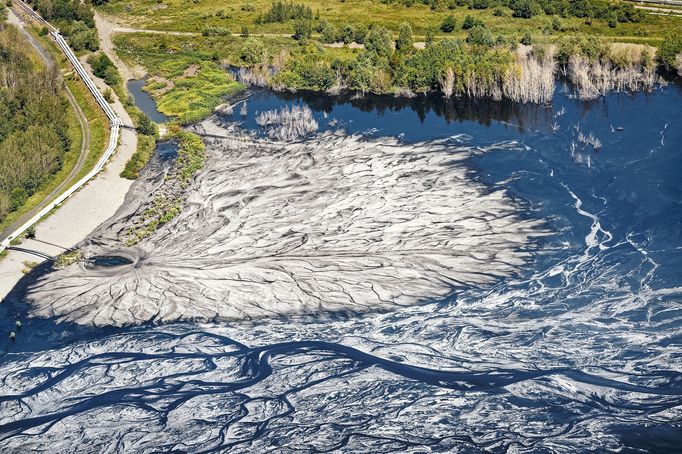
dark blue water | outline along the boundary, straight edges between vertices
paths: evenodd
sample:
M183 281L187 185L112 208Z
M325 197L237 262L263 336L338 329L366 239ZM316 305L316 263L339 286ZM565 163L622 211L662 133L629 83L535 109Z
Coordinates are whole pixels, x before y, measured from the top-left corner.
M135 105L143 112L149 116L151 120L157 123L164 123L168 121L168 117L158 111L154 100L143 88L146 82L146 79L140 79L134 80L132 79L127 82L127 90L133 97Z
M239 107L224 121L238 121L257 131L256 113L301 102L310 105L322 130L343 127L349 132L400 136L407 142L454 136L472 151L472 178L509 191L527 217L545 218L554 235L542 241L532 266L490 289L471 289L442 302L406 308L383 314L324 316L234 323L178 324L120 329L79 327L26 317L26 307L0 305L0 327L7 333L19 317L23 323L16 342L0 339L0 452L22 452L32 449L54 452L160 452L680 452L682 432L682 92L674 84L650 94L616 95L585 103L558 92L551 109L500 103L445 103L434 98L365 100L258 93L249 98L243 118Z

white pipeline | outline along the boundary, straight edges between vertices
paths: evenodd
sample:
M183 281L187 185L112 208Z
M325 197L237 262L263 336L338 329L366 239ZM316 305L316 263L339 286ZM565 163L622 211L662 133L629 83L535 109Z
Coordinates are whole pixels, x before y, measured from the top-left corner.
M0 243L0 252L9 247L11 241L16 238L60 204L86 184L92 178L101 171L117 147L119 130L123 124L94 83L64 39L56 29L21 1L16 1L37 20L44 24L51 30L51 34L60 48L68 59L108 118L111 132L108 147L93 169L86 175L11 234Z

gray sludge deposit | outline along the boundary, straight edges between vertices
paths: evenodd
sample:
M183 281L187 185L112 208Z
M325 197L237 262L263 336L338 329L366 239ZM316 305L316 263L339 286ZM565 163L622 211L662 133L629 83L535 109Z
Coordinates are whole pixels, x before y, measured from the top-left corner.
M475 182L462 162L474 151L456 140L408 144L389 138L376 139L333 133L324 133L296 143L262 141L243 135L241 139L207 139L207 164L187 190L182 214L131 248L123 243L131 224L152 202L154 191L167 183L159 162L147 169L131 190L123 207L80 245L84 257L114 257L112 266L96 266L82 262L43 275L28 287L26 294L33 314L81 324L116 325L183 320L235 320L293 314L382 310L443 298L463 287L489 285L518 271L531 257L533 239L546 234L539 220L518 218L515 203L504 193ZM211 134L235 136L238 132L209 119L197 127Z

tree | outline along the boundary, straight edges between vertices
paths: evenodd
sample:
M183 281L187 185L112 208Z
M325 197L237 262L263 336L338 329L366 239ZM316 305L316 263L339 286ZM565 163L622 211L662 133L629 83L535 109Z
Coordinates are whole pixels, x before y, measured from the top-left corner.
M444 32L445 33L451 33L456 27L456 21L453 15L448 15L443 21L440 26L440 30ZM469 17L471 16L466 16Z
M110 86L114 86L121 82L121 78L116 67L109 57L104 53L98 53L100 54L89 56L88 61L90 64L94 75L102 79Z
M662 66L667 70L674 70L677 65L676 61L679 54L682 54L682 35L670 33L672 34L667 35L662 44L658 52L658 59Z
M157 131L155 124L146 113L143 112L138 115L138 123L137 130L140 134L152 136L155 136Z
M250 34L248 27L245 25L243 25L241 29L241 36L245 38L247 38L251 35Z
M405 22L400 25L398 38L396 41L396 49L400 51L407 51L413 49L413 41L412 30L410 24Z
M321 33L321 42L330 44L338 41L338 34L336 28L326 20L323 20L320 24L318 28L318 32Z
M469 30L467 40L470 44L491 47L495 45L495 41L491 31L484 27L479 25Z
M365 49L370 52L372 52L381 57L390 57L393 49L393 42L390 33L384 27L376 26L368 33L365 43Z
M311 20L307 19L301 19L294 22L294 31L293 38L297 40L306 40L310 38L313 29Z
M425 46L428 47L433 44L435 37L435 33L433 28L430 26L427 30L425 40Z
M363 24L359 24L361 25L356 26L354 31L353 38L356 43L360 44L364 44L364 42L369 32L368 27Z
M345 24L342 28L339 34L338 38L345 44L351 44L352 42L356 41L355 30L351 24Z
M352 89L358 90L364 94L370 90L372 82L372 76L374 72L374 68L370 59L363 53L356 61L350 72L350 85Z
M243 43L240 53L240 58L246 65L254 65L262 63L266 60L266 50L262 41L254 37L248 37Z
M531 18L537 13L538 7L533 0L514 0L510 5L513 12L512 16L518 18Z

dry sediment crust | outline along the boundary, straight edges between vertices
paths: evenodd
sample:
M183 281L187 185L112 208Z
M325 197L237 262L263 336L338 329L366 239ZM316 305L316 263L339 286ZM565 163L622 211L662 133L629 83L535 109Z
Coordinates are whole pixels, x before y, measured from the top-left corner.
M126 204L83 244L84 256L123 255L133 259L134 264L111 268L86 269L81 263L42 276L27 292L33 315L58 318L82 324L115 325L182 320L237 319L322 312L383 310L446 296L461 287L490 284L517 271L530 257L529 241L548 232L540 228L540 221L521 219L513 202L500 190L492 191L471 179L461 161L471 156L472 149L447 141L403 145L394 139L375 139L327 133L299 143L262 144L257 141L209 140L207 146L209 155L205 169L195 178L182 214L131 249L120 245L132 219L149 205L152 189L163 184L163 176L150 171L132 189ZM212 133L227 133L215 123L207 121L201 125Z

